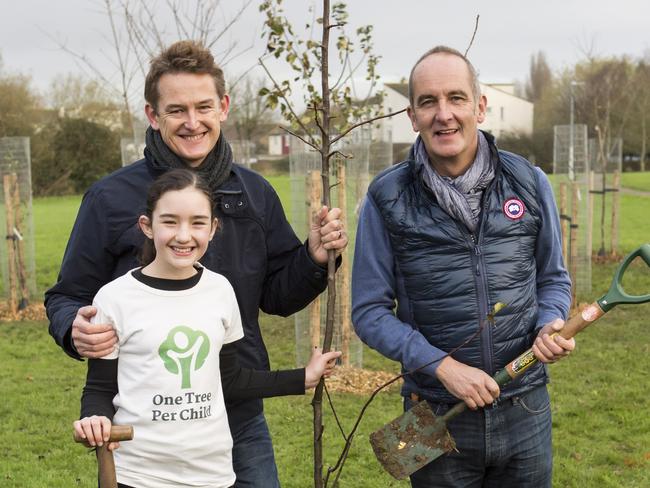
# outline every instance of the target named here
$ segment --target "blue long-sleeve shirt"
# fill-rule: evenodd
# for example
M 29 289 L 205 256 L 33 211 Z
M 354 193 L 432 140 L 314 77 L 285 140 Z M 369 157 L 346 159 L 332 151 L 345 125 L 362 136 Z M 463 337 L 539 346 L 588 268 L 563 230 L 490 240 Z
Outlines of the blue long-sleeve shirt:
M 400 277 L 396 270 L 389 236 L 380 213 L 372 197 L 368 195 L 362 207 L 357 231 L 352 282 L 352 319 L 357 333 L 362 341 L 385 356 L 401 363 L 406 371 L 410 371 L 430 362 L 443 359 L 446 353 L 428 342 L 415 326 L 395 315 L 396 302 L 403 303 L 408 300 Z M 536 242 L 535 256 L 537 271 L 536 277 L 538 309 L 537 329 L 557 318 L 566 319 L 570 303 L 570 282 L 563 262 L 560 223 L 551 186 L 542 170 L 535 168 L 541 222 Z M 434 376 L 439 360 L 423 369 L 424 373 Z

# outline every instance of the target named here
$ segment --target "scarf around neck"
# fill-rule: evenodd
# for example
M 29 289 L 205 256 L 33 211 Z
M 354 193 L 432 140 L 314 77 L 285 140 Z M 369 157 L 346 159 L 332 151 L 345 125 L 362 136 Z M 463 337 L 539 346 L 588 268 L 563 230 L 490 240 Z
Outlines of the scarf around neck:
M 231 148 L 225 138 L 222 132 L 217 142 L 204 161 L 197 167 L 193 169 L 206 181 L 213 193 L 217 190 L 222 183 L 228 178 L 233 162 L 233 157 Z M 190 168 L 188 164 L 172 151 L 163 140 L 159 130 L 155 130 L 149 125 L 145 137 L 146 147 L 145 151 L 149 151 L 152 157 L 152 164 L 154 168 L 162 170 L 168 170 L 176 168 Z
M 472 233 L 476 232 L 480 216 L 482 195 L 485 189 L 493 179 L 495 175 L 495 168 L 491 158 L 490 147 L 484 135 L 478 130 L 478 147 L 476 157 L 465 173 L 455 178 L 440 175 L 431 164 L 423 142 L 419 135 L 416 141 L 414 151 L 417 162 L 424 165 L 424 180 L 436 197 L 439 205 L 448 215 L 466 225 Z

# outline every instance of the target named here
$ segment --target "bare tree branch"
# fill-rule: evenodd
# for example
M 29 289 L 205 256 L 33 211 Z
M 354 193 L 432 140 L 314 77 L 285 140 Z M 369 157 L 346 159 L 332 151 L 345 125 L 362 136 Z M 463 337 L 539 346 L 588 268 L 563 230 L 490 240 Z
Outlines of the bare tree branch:
M 330 152 L 327 157 L 330 158 L 338 154 L 339 155 L 344 159 L 353 159 L 353 155 L 346 154 L 340 151 L 340 150 L 337 150 Z M 330 188 L 332 188 L 338 185 L 338 181 L 336 184 L 330 186 Z
M 346 442 L 344 448 L 335 465 L 329 468 L 325 480 L 325 488 L 326 488 L 329 477 L 335 471 L 342 469 L 342 464 L 346 458 L 355 434 L 367 409 L 379 392 L 405 376 L 414 374 L 431 365 L 441 361 L 447 357 L 452 355 L 475 339 L 482 331 L 487 324 L 492 323 L 493 319 L 490 315 L 487 318 L 482 320 L 477 330 L 473 334 L 457 347 L 446 353 L 441 357 L 420 366 L 414 369 L 395 376 L 375 389 L 363 406 L 348 436 L 342 435 Z
M 294 132 L 287 128 L 281 126 L 280 128 L 288 133 L 293 136 L 296 137 L 306 144 L 314 149 L 315 151 L 320 152 L 320 148 L 317 145 L 310 142 L 298 134 Z
M 364 125 L 369 124 L 377 120 L 394 116 L 404 112 L 408 109 L 405 107 L 404 109 L 384 115 L 380 115 L 360 122 L 354 124 L 345 130 L 337 136 L 331 139 L 331 143 L 333 144 L 344 137 L 353 130 L 358 127 Z
M 213 40 L 209 42 L 208 47 L 211 47 L 218 42 L 221 38 L 234 24 L 240 18 L 244 11 L 252 2 L 252 0 L 246 0 L 242 5 L 242 6 L 234 16 L 230 20 Z
M 183 38 L 188 39 L 192 38 L 188 31 L 186 29 L 183 21 L 180 17 L 178 9 L 178 4 L 170 0 L 166 0 L 167 5 L 171 12 L 175 21 L 175 26 L 177 30 L 177 34 L 179 38 Z M 194 10 L 198 12 L 198 9 Z
M 311 140 L 310 146 L 316 147 L 316 142 L 311 135 L 310 132 L 295 112 L 290 101 L 286 97 L 283 90 L 280 87 L 264 63 L 261 56 L 258 61 L 265 71 L 278 91 L 279 91 L 288 108 L 299 126 Z M 320 149 L 318 149 L 320 153 Z
M 469 44 L 463 56 L 467 56 L 468 53 L 473 44 L 477 31 L 479 23 L 479 17 L 481 16 L 477 14 L 475 22 L 475 25 L 473 33 Z
M 328 135 L 326 133 L 324 128 L 320 122 L 319 116 L 318 114 L 319 110 L 317 106 L 313 104 L 312 109 L 313 107 L 315 124 L 316 124 L 321 133 L 321 137 L 327 137 Z
M 109 21 L 113 37 L 113 41 L 118 60 L 122 87 L 122 95 L 126 111 L 129 115 L 130 132 L 136 140 L 135 128 L 133 118 L 133 114 L 130 105 L 128 92 L 129 84 L 127 81 L 127 70 L 126 63 L 127 61 L 122 53 L 121 44 L 116 28 L 112 9 L 111 0 L 105 0 L 106 11 Z

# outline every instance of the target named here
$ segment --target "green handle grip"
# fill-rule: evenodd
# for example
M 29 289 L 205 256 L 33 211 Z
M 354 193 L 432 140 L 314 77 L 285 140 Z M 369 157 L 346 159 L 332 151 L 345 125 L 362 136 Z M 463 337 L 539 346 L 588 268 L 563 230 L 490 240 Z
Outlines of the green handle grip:
M 634 296 L 627 294 L 623 289 L 621 284 L 623 276 L 631 262 L 637 257 L 641 257 L 650 268 L 650 244 L 646 243 L 642 245 L 626 257 L 617 269 L 608 292 L 601 298 L 570 318 L 559 333 L 563 337 L 569 340 L 585 328 L 593 323 L 618 304 L 636 304 L 650 302 L 650 295 Z M 531 348 L 529 349 L 495 374 L 494 378 L 501 388 L 520 375 L 538 361 Z
M 619 304 L 636 304 L 650 302 L 650 294 L 639 296 L 633 296 L 626 293 L 622 287 L 622 278 L 629 265 L 635 258 L 640 257 L 644 260 L 646 264 L 650 267 L 650 244 L 647 243 L 642 245 L 637 249 L 628 255 L 619 266 L 612 281 L 610 288 L 606 294 L 596 301 L 604 312 L 608 312 L 610 309 Z

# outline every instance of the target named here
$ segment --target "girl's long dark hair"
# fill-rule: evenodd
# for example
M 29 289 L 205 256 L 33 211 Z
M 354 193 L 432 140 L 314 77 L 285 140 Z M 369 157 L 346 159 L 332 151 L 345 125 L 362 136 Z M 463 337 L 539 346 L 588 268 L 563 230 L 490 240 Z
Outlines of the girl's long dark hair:
M 191 187 L 203 193 L 209 201 L 211 212 L 211 219 L 214 214 L 214 200 L 210 188 L 203 178 L 196 172 L 189 169 L 183 169 L 181 168 L 168 171 L 156 179 L 149 188 L 147 196 L 145 214 L 149 218 L 150 226 L 153 222 L 153 213 L 158 202 L 163 195 L 170 191 L 179 191 Z M 146 238 L 139 254 L 139 261 L 143 267 L 148 265 L 155 259 L 156 253 L 152 239 Z

